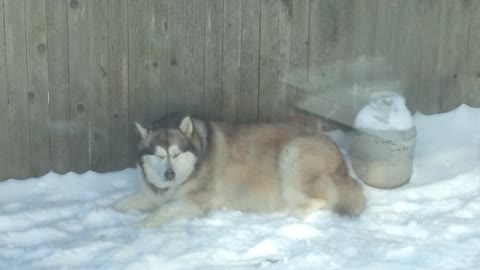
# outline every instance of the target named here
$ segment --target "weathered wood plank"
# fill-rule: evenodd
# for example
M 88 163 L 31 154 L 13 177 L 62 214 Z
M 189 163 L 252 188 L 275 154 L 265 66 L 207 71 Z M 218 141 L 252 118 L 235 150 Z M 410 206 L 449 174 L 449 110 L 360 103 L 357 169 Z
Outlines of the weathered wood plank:
M 404 82 L 404 90 L 407 107 L 410 109 L 411 113 L 415 113 L 417 109 L 417 100 L 419 88 L 421 60 L 422 42 L 423 37 L 424 5 L 424 0 L 410 0 L 401 3 L 409 6 L 408 11 L 409 9 L 408 15 L 403 23 L 407 25 L 406 35 L 404 39 L 398 41 L 399 52 L 396 63 L 402 66 L 399 70 L 401 71 L 401 78 Z
M 109 77 L 109 131 L 108 133 L 110 138 L 109 142 L 110 158 L 111 162 L 110 169 L 115 170 L 123 168 L 130 165 L 129 147 L 128 136 L 129 132 L 135 132 L 135 130 L 130 130 L 128 120 L 128 21 L 127 0 L 109 0 L 108 28 L 109 36 Z
M 395 37 L 398 33 L 394 31 L 404 28 L 396 25 L 398 17 L 396 13 L 400 6 L 398 2 L 402 0 L 377 0 L 377 18 L 376 23 L 375 46 L 375 62 L 373 66 L 373 82 L 377 83 L 381 81 L 391 82 L 395 76 L 392 65 L 392 48 L 394 44 Z
M 148 15 L 149 25 L 148 34 L 149 46 L 148 57 L 149 61 L 148 82 L 148 103 L 149 113 L 148 122 L 161 117 L 166 114 L 167 110 L 166 105 L 167 98 L 166 75 L 166 70 L 168 61 L 167 54 L 167 45 L 166 41 L 167 31 L 167 0 L 149 0 L 148 5 Z
M 441 26 L 442 15 L 445 1 L 431 0 L 423 0 L 424 8 L 424 19 L 422 32 L 423 36 L 422 40 L 421 59 L 419 79 L 419 87 L 417 99 L 417 106 L 419 111 L 425 114 L 430 114 L 440 112 L 440 94 L 438 82 L 437 68 L 438 42 L 439 33 Z
M 278 96 L 284 94 L 278 91 L 278 71 L 277 69 L 279 57 L 278 36 L 279 32 L 279 1 L 271 0 L 261 0 L 261 6 L 260 29 L 261 36 L 260 43 L 260 62 L 259 71 L 260 75 L 259 94 L 259 119 L 263 121 L 271 121 L 277 118 L 276 112 L 278 111 L 277 107 Z
M 135 130 L 134 122 L 145 122 L 147 113 L 145 104 L 148 103 L 147 89 L 148 85 L 148 27 L 148 11 L 147 0 L 128 0 L 128 34 L 129 42 L 128 47 L 129 63 L 129 99 L 129 130 Z M 137 137 L 132 131 L 130 140 L 134 142 Z
M 49 115 L 48 92 L 49 90 L 47 52 L 47 36 L 46 9 L 45 0 L 37 1 L 25 1 L 26 24 L 27 58 L 28 90 L 30 133 L 33 134 L 30 138 L 30 153 L 31 175 L 37 177 L 46 173 L 51 170 L 50 153 L 50 138 Z
M 91 87 L 89 98 L 90 146 L 90 169 L 100 172 L 108 171 L 110 161 L 109 152 L 109 135 L 108 130 L 109 110 L 109 92 L 108 78 L 109 74 L 108 39 L 108 0 L 97 0 L 89 2 L 88 9 L 89 18 L 88 22 L 89 34 L 90 58 L 89 63 Z
M 140 138 L 139 134 L 135 130 L 134 122 L 144 123 L 147 119 L 148 89 L 148 16 L 147 18 L 148 11 L 147 0 L 128 0 L 128 33 L 129 43 L 128 47 L 129 63 L 129 77 L 128 81 L 129 87 L 129 118 L 128 122 L 129 130 L 129 151 L 132 162 L 134 162 L 136 146 Z
M 52 169 L 54 172 L 63 174 L 69 171 L 71 158 L 70 153 L 70 101 L 69 72 L 68 74 L 69 61 L 68 38 L 67 1 L 63 0 L 50 0 L 46 2 L 46 6 L 48 37 L 47 42 L 48 46 L 48 67 L 49 93 L 50 127 L 51 157 Z
M 168 0 L 167 5 L 168 12 L 167 25 L 168 26 L 167 31 L 168 52 L 169 63 L 167 69 L 167 86 L 168 90 L 167 99 L 167 106 L 168 112 L 186 112 L 185 72 L 185 0 Z
M 418 71 L 420 58 L 418 54 L 420 46 L 418 40 L 421 35 L 420 31 L 422 26 L 421 10 L 418 10 L 414 2 L 410 1 L 392 0 L 394 1 L 378 0 L 377 5 L 377 17 L 375 47 L 375 60 L 380 61 L 374 63 L 374 78 L 372 86 L 368 93 L 380 91 L 394 91 L 399 93 L 406 97 L 411 104 L 416 103 L 409 98 L 416 96 L 416 85 L 410 83 L 410 77 L 412 74 L 411 69 Z M 409 32 L 416 39 L 412 45 L 413 40 L 408 37 Z M 417 58 L 413 60 L 409 54 L 417 55 Z
M 333 91 L 332 87 L 338 89 L 345 89 L 351 82 L 346 82 L 347 85 L 339 85 L 339 80 L 342 80 L 343 73 L 350 73 L 352 68 L 348 66 L 352 60 L 353 48 L 352 50 L 353 39 L 352 28 L 353 22 L 352 9 L 352 2 L 348 1 L 337 1 L 317 0 L 311 2 L 311 10 L 309 70 L 309 77 L 311 90 L 319 93 Z
M 278 34 L 278 48 L 277 83 L 276 105 L 274 108 L 275 120 L 285 120 L 287 116 L 288 108 L 290 106 L 288 98 L 288 86 L 285 80 L 287 77 L 288 73 L 291 48 L 293 6 L 293 0 L 284 0 L 279 3 L 279 19 Z
M 88 1 L 69 0 L 68 17 L 69 45 L 69 62 L 70 84 L 70 113 L 71 135 L 70 153 L 74 158 L 75 162 L 71 162 L 71 170 L 75 172 L 80 173 L 87 171 L 90 167 L 89 138 L 89 119 L 88 96 L 91 86 L 90 80 L 89 59 L 88 11 Z
M 438 53 L 437 71 L 439 78 L 438 85 L 441 92 L 441 104 L 440 108 L 442 112 L 448 111 L 453 109 L 465 102 L 460 84 L 463 73 L 464 64 L 467 60 L 468 37 L 471 11 L 472 9 L 472 1 L 446 1 L 443 15 L 445 19 L 440 26 Z
M 241 53 L 240 76 L 240 84 L 237 101 L 238 105 L 237 110 L 237 119 L 241 122 L 250 122 L 258 119 L 258 107 L 259 75 L 258 71 L 259 65 L 260 22 L 260 2 L 256 0 L 242 0 L 241 15 L 241 30 Z
M 319 81 L 325 74 L 322 75 L 323 69 L 322 69 L 327 57 L 325 33 L 328 28 L 328 20 L 329 15 L 326 8 L 322 7 L 326 4 L 321 0 L 310 0 L 310 6 L 309 43 L 309 56 L 308 77 L 309 81 L 307 86 L 304 87 L 310 90 L 313 81 Z M 315 89 L 316 92 L 322 92 L 326 89 Z
M 397 63 L 400 61 L 403 62 L 401 50 L 404 44 L 407 32 L 409 7 L 406 3 L 399 0 L 377 0 L 377 15 L 375 41 L 375 55 L 373 65 L 373 80 L 367 87 L 367 98 L 372 92 L 385 91 L 395 91 L 405 95 L 404 83 L 402 76 L 401 64 Z
M 0 153 L 0 180 L 8 179 L 11 175 L 10 168 L 11 170 L 10 153 L 10 131 L 8 113 L 9 104 L 8 103 L 8 98 L 6 70 L 5 40 L 4 9 L 4 5 L 3 0 L 0 0 L 0 128 L 0 149 L 3 149 Z
M 237 106 L 241 106 L 244 104 L 238 104 L 237 100 L 240 84 L 240 76 L 241 30 L 241 1 L 231 0 L 225 0 L 224 3 L 223 51 L 223 80 L 222 103 L 222 113 L 224 119 L 232 121 L 236 120 L 237 116 Z
M 338 114 L 350 113 L 340 108 L 348 108 L 353 111 L 356 103 L 354 88 L 354 80 L 355 68 L 353 64 L 354 60 L 353 48 L 354 40 L 353 28 L 354 20 L 353 12 L 354 8 L 353 2 L 345 0 L 337 1 L 318 0 L 311 2 L 310 49 L 309 55 L 308 86 L 308 90 L 331 103 L 333 108 L 339 107 L 333 110 L 325 108 L 319 107 L 316 114 L 323 115 L 328 118 L 335 120 L 345 118 Z
M 389 41 L 385 40 L 379 40 L 376 45 L 377 50 L 379 47 L 385 51 L 385 58 L 387 62 L 391 67 L 393 71 L 393 79 L 402 79 L 404 65 L 406 64 L 405 53 L 406 43 L 409 23 L 410 5 L 407 1 L 396 0 L 392 1 L 389 1 L 390 5 L 382 5 L 390 10 L 379 10 L 380 14 L 383 12 L 391 16 L 388 18 L 384 17 L 390 24 L 384 24 L 386 21 L 380 21 L 381 25 L 377 25 L 377 29 L 382 26 L 386 26 L 385 31 L 389 31 L 391 36 Z M 422 29 L 417 25 L 416 25 L 417 29 Z M 383 48 L 384 43 L 387 47 Z M 386 0 L 380 0 L 381 2 Z
M 291 41 L 290 56 L 288 74 L 284 80 L 287 85 L 287 102 L 294 106 L 304 97 L 305 91 L 308 81 L 309 34 L 310 10 L 310 0 L 293 0 L 292 7 L 292 18 Z M 298 119 L 298 113 L 291 105 L 287 112 L 292 119 Z
M 223 61 L 222 54 L 223 50 L 224 2 L 215 0 L 206 0 L 205 21 L 205 97 L 205 112 L 206 116 L 212 119 L 222 119 L 222 99 L 223 77 Z
M 377 0 L 361 0 L 357 1 L 354 1 L 354 26 L 353 30 L 354 48 L 353 57 L 355 73 L 353 96 L 355 102 L 354 107 L 354 111 L 359 111 L 362 105 L 360 99 L 363 92 L 367 92 L 369 87 L 374 83 L 373 76 L 373 66 L 375 63 L 375 44 L 377 13 Z
M 31 172 L 30 165 L 30 134 L 29 125 L 28 96 L 26 46 L 25 30 L 25 9 L 24 0 L 5 0 L 4 3 L 6 55 L 7 79 L 7 84 L 9 105 L 10 139 L 10 150 L 12 164 L 11 169 L 11 178 L 21 179 L 29 177 Z
M 469 25 L 470 30 L 467 55 L 467 61 L 461 81 L 462 95 L 468 106 L 480 107 L 480 31 L 477 30 L 480 29 L 480 1 L 472 1 L 472 6 L 470 26 Z
M 187 112 L 200 116 L 203 116 L 205 111 L 204 107 L 205 103 L 204 94 L 205 94 L 204 89 L 205 84 L 204 80 L 205 44 L 205 0 L 191 0 L 186 2 L 185 24 L 186 32 L 185 46 L 186 58 L 186 72 L 185 76 L 186 86 L 186 102 Z

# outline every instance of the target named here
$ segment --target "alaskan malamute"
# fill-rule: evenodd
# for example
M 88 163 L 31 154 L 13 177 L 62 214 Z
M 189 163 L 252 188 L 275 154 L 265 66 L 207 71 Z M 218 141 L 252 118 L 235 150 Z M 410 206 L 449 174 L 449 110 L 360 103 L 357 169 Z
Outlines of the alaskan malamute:
M 146 128 L 136 123 L 137 128 L 142 138 L 139 144 L 137 165 L 141 188 L 139 192 L 118 202 L 115 206 L 118 211 L 138 210 L 152 213 L 142 222 L 142 226 L 152 227 L 181 218 L 197 217 L 216 209 L 227 208 L 248 212 L 264 212 L 285 211 L 297 217 L 304 217 L 319 209 L 330 209 L 342 214 L 358 215 L 364 210 L 366 202 L 361 186 L 348 175 L 347 167 L 336 144 L 326 136 L 309 132 L 306 128 L 292 123 L 263 123 L 241 124 L 207 121 L 192 117 L 177 115 L 160 119 Z

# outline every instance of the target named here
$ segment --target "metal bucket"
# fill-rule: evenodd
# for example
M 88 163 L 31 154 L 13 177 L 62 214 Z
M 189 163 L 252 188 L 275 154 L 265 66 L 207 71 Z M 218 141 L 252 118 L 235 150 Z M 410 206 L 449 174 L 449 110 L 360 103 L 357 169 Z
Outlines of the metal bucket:
M 378 188 L 387 189 L 399 187 L 408 183 L 411 177 L 413 169 L 413 162 L 416 139 L 416 128 L 414 127 L 408 130 L 380 130 L 354 129 L 354 133 L 352 138 L 351 155 L 352 166 L 357 177 L 370 186 Z

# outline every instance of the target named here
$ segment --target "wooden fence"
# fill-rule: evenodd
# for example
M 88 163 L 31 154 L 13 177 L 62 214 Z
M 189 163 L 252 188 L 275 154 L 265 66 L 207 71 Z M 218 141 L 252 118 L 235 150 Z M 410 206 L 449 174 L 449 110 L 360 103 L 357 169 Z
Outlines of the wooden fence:
M 389 78 L 404 81 L 409 108 L 427 113 L 435 113 L 450 110 L 462 103 L 480 106 L 480 1 L 466 0 L 121 0 L 0 0 L 0 150 L 0 179 L 40 176 L 52 170 L 58 173 L 117 170 L 131 165 L 137 135 L 132 121 L 146 122 L 171 111 L 190 111 L 217 119 L 247 121 L 284 119 L 287 114 L 289 101 L 303 87 L 291 82 L 313 82 L 319 78 L 335 78 L 360 86 L 365 81 L 375 81 L 383 71 L 377 65 L 368 70 L 356 68 L 369 59 L 379 59 L 391 67 Z M 338 63 L 351 68 L 346 72 L 336 68 Z M 294 80 L 286 79 L 293 74 Z

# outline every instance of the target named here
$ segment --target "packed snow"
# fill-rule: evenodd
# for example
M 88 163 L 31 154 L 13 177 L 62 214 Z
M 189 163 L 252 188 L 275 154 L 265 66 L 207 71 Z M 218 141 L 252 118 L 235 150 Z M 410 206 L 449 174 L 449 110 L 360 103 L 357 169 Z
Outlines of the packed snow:
M 375 93 L 371 98 L 371 102 L 366 105 L 360 110 L 355 119 L 354 124 L 355 127 L 360 129 L 379 130 L 396 130 L 401 131 L 411 129 L 414 124 L 411 114 L 405 104 L 405 98 L 401 95 L 394 92 L 385 91 Z
M 463 105 L 449 113 L 427 116 L 416 113 L 413 120 L 417 128 L 417 142 L 413 176 L 409 184 L 393 190 L 381 190 L 364 186 L 368 201 L 367 210 L 358 218 L 344 218 L 327 211 L 318 211 L 304 221 L 279 213 L 264 215 L 244 213 L 227 209 L 214 212 L 205 217 L 179 221 L 154 229 L 139 229 L 133 226 L 145 216 L 140 212 L 124 214 L 112 210 L 112 203 L 138 188 L 135 169 L 101 174 L 90 172 L 82 174 L 69 173 L 65 175 L 50 173 L 40 178 L 21 181 L 9 180 L 0 183 L 0 269 L 237 269 L 476 269 L 480 269 L 480 110 Z M 348 154 L 348 134 L 337 132 L 330 134 Z

